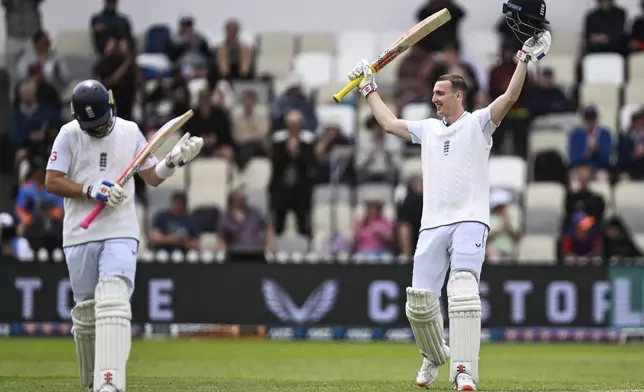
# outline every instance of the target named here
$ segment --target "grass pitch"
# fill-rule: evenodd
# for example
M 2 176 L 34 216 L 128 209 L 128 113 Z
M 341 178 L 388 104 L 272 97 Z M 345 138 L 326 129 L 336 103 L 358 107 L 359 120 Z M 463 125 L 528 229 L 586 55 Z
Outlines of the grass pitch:
M 212 391 L 248 392 L 255 391 L 321 391 L 397 391 L 423 391 L 414 385 L 415 374 L 420 364 L 420 358 L 414 345 L 393 343 L 303 342 L 274 342 L 255 340 L 224 341 L 195 340 L 191 341 L 135 341 L 128 366 L 128 392 L 158 391 L 167 392 Z M 536 344 L 487 344 L 482 347 L 480 369 L 482 378 L 479 391 L 619 391 L 644 392 L 644 345 L 621 346 L 598 344 Z M 69 339 L 0 339 L 0 392 L 32 391 L 45 392 L 80 391 L 73 341 Z M 444 366 L 439 377 L 430 390 L 451 390 L 447 379 L 448 367 Z

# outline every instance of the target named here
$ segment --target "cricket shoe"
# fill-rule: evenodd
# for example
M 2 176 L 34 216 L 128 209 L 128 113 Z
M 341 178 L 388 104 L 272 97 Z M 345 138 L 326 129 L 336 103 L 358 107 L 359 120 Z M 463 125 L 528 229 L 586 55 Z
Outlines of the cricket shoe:
M 416 381 L 417 386 L 426 388 L 432 383 L 434 382 L 438 375 L 439 369 L 433 362 L 426 358 L 423 358 L 423 362 L 417 374 Z
M 453 390 L 464 391 L 476 391 L 477 387 L 475 382 L 469 374 L 465 373 L 459 373 L 456 378 Z
M 96 392 L 120 392 L 116 387 L 111 384 L 105 384 Z

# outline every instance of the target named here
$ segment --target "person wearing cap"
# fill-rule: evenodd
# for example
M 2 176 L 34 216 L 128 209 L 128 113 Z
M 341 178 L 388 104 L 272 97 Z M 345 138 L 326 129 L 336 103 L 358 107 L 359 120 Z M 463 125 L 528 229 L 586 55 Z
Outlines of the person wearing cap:
M 55 87 L 58 91 L 62 90 L 70 79 L 69 71 L 65 63 L 59 59 L 55 51 L 51 47 L 51 41 L 47 32 L 43 30 L 39 30 L 33 34 L 31 39 L 32 43 L 32 48 L 28 51 L 20 58 L 17 71 L 20 79 L 25 79 L 28 75 L 31 64 L 40 64 L 42 68 L 45 81 Z
M 20 261 L 30 261 L 33 259 L 34 253 L 28 241 L 19 234 L 22 230 L 21 225 L 13 215 L 2 211 L 0 214 L 0 260 L 5 263 L 13 259 Z
M 487 249 L 487 258 L 497 261 L 516 257 L 517 245 L 521 235 L 518 229 L 511 220 L 508 211 L 508 207 L 512 202 L 512 196 L 507 190 L 501 189 L 492 189 L 490 196 L 490 231 L 488 236 Z
M 561 87 L 555 84 L 555 77 L 553 68 L 548 67 L 544 67 L 541 71 L 539 80 L 531 94 L 529 102 L 529 107 L 531 114 L 535 117 L 550 114 L 568 112 L 574 111 L 570 100 Z
M 94 48 L 97 55 L 101 55 L 104 51 L 108 39 L 115 37 L 123 37 L 132 40 L 132 31 L 130 21 L 126 15 L 118 12 L 118 0 L 104 0 L 104 7 L 102 11 L 93 15 L 90 22 L 91 29 Z
M 296 74 L 292 74 L 288 80 L 285 91 L 276 98 L 271 107 L 271 119 L 273 123 L 273 129 L 281 129 L 285 128 L 285 115 L 292 110 L 298 110 L 302 113 L 303 119 L 303 129 L 314 132 L 318 129 L 318 121 L 314 104 L 312 100 L 305 93 L 303 87 L 303 82 L 300 76 Z
M 573 129 L 569 135 L 568 148 L 570 167 L 570 182 L 574 189 L 578 186 L 577 169 L 582 166 L 590 166 L 592 170 L 592 179 L 599 181 L 609 181 L 609 171 L 611 166 L 612 140 L 610 131 L 599 123 L 599 115 L 595 106 L 590 105 L 585 108 L 583 112 L 583 124 Z
M 149 237 L 149 241 L 152 248 L 156 250 L 165 250 L 169 252 L 177 250 L 185 252 L 199 249 L 199 226 L 196 220 L 187 213 L 187 196 L 182 192 L 175 192 L 171 197 L 170 208 L 157 213 L 153 219 L 152 228 Z
M 620 132 L 618 144 L 618 158 L 617 167 L 620 174 L 625 175 L 635 180 L 639 180 L 644 179 L 644 108 L 632 114 L 630 128 L 627 132 Z

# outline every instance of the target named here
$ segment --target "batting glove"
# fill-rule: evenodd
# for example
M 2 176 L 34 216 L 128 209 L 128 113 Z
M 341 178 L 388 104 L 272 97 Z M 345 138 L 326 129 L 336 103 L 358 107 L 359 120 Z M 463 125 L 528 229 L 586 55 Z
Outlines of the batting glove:
M 117 207 L 125 201 L 126 197 L 125 190 L 119 185 L 106 180 L 101 180 L 91 185 L 84 185 L 83 191 L 87 198 L 92 200 L 96 200 L 104 203 L 111 207 Z
M 362 95 L 366 97 L 371 93 L 376 91 L 378 87 L 375 81 L 375 76 L 368 61 L 364 58 L 360 63 L 349 72 L 348 76 L 349 80 L 353 81 L 354 80 L 364 74 L 363 80 L 359 83 L 359 90 Z
M 526 40 L 521 50 L 518 51 L 517 56 L 518 59 L 526 63 L 530 61 L 537 62 L 546 56 L 549 51 L 552 41 L 550 32 L 545 31 L 537 37 L 532 37 Z
M 181 167 L 187 164 L 195 158 L 203 147 L 204 141 L 201 137 L 190 136 L 190 133 L 185 133 L 181 139 L 175 145 L 170 152 L 166 155 L 165 159 L 157 164 L 156 171 L 158 178 L 165 179 L 171 176 L 177 166 Z

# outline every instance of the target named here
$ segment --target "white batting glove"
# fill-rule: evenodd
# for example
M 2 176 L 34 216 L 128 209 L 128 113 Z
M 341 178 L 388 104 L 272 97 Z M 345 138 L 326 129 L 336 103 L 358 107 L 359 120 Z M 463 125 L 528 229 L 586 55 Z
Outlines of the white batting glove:
M 189 133 L 185 133 L 181 139 L 177 142 L 170 152 L 166 155 L 165 159 L 157 164 L 156 169 L 157 174 L 161 179 L 165 179 L 174 174 L 174 171 L 177 166 L 181 167 L 189 163 L 198 155 L 202 148 L 204 143 L 203 138 L 193 136 L 191 137 Z
M 366 97 L 371 93 L 376 91 L 378 87 L 375 81 L 375 76 L 372 70 L 369 62 L 364 58 L 361 62 L 348 73 L 348 78 L 352 81 L 364 74 L 363 80 L 359 83 L 359 90 L 362 95 Z
M 101 180 L 91 185 L 86 185 L 83 187 L 83 191 L 87 198 L 99 201 L 104 203 L 111 207 L 118 207 L 126 198 L 125 190 L 118 184 L 105 180 Z
M 528 40 L 526 40 L 521 50 L 518 51 L 517 58 L 521 61 L 527 63 L 530 61 L 537 62 L 546 56 L 550 48 L 552 40 L 551 35 L 549 31 L 545 31 L 536 38 L 531 36 Z

